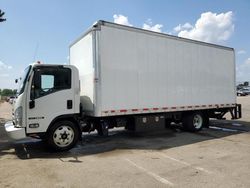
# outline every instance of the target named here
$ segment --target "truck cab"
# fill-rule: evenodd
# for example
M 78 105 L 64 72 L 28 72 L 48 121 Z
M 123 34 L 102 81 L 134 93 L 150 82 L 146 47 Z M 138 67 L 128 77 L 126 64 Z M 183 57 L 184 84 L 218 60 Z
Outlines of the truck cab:
M 78 140 L 79 132 L 79 127 L 77 117 L 80 111 L 80 93 L 79 76 L 77 68 L 71 65 L 55 65 L 41 64 L 37 63 L 28 66 L 25 70 L 22 77 L 20 78 L 19 85 L 18 95 L 13 107 L 13 117 L 12 121 L 5 124 L 5 128 L 10 137 L 14 139 L 21 139 L 29 136 L 33 136 L 48 140 L 51 146 L 60 150 L 67 149 Z

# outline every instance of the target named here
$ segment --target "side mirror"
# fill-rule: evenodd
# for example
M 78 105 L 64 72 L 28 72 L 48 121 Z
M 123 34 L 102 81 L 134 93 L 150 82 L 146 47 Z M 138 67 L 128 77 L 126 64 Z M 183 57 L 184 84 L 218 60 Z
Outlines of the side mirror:
M 29 103 L 29 108 L 32 109 L 35 107 L 35 101 L 33 100 L 32 99 Z

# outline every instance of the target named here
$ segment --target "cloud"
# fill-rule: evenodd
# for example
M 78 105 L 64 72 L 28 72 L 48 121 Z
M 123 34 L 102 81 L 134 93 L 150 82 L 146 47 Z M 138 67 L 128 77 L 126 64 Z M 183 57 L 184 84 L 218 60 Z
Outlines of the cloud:
M 9 77 L 9 74 L 5 73 L 0 73 L 0 77 Z
M 240 50 L 236 53 L 240 55 L 241 54 L 245 54 L 247 52 L 244 50 Z
M 115 14 L 113 15 L 114 23 L 115 23 L 123 25 L 132 26 L 133 26 L 133 25 L 129 23 L 128 19 L 129 18 L 125 16 L 120 14 L 119 15 Z
M 11 66 L 4 64 L 1 60 L 0 62 L 0 70 L 8 70 L 12 69 L 12 66 Z
M 180 32 L 182 30 L 186 30 L 193 29 L 193 26 L 189 23 L 188 22 L 182 25 L 180 24 L 174 28 L 175 33 L 176 32 Z
M 148 30 L 156 32 L 162 32 L 161 28 L 164 26 L 161 24 L 155 24 L 154 26 L 151 19 L 149 19 L 145 22 L 147 23 L 144 23 L 142 28 Z
M 181 37 L 187 38 L 208 42 L 216 43 L 228 40 L 234 31 L 233 17 L 233 13 L 234 12 L 230 11 L 229 12 L 218 14 L 210 12 L 208 12 L 202 13 L 200 17 L 196 22 L 194 26 L 188 23 L 186 23 L 183 25 L 179 25 L 174 28 L 174 31 L 178 32 L 178 36 Z
M 158 32 L 162 32 L 162 30 L 161 30 L 163 26 L 162 24 L 155 24 L 154 26 L 151 19 L 149 19 L 143 24 L 142 28 L 148 30 Z M 125 16 L 121 14 L 115 14 L 113 15 L 114 23 L 115 23 L 123 25 L 132 26 L 133 26 L 129 21 L 127 16 Z
M 12 66 L 7 65 L 1 61 L 0 62 L 0 77 L 1 79 L 9 77 L 8 71 L 9 72 L 12 68 Z
M 250 81 L 250 58 L 247 59 L 243 62 L 245 63 L 236 66 L 236 77 L 238 81 Z

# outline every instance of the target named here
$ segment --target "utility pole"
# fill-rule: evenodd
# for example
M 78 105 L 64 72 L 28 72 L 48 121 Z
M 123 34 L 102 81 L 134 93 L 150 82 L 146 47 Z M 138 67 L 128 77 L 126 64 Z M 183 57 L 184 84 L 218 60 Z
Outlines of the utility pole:
M 0 11 L 0 22 L 3 22 L 7 20 L 4 18 L 3 17 L 5 13 L 6 12 L 2 12 L 1 8 Z

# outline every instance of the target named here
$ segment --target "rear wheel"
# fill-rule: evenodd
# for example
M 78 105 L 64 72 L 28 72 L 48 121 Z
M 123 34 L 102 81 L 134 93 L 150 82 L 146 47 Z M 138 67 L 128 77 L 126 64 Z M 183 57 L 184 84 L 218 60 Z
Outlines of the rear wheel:
M 76 126 L 70 121 L 61 121 L 57 122 L 49 129 L 48 134 L 47 142 L 49 146 L 53 149 L 57 151 L 65 151 L 69 150 L 75 146 L 78 140 L 79 136 L 79 132 Z
M 183 125 L 184 129 L 191 132 L 195 132 L 200 131 L 205 124 L 206 123 L 205 118 L 205 116 L 200 112 L 191 112 L 193 113 L 188 113 L 184 115 L 183 120 Z

